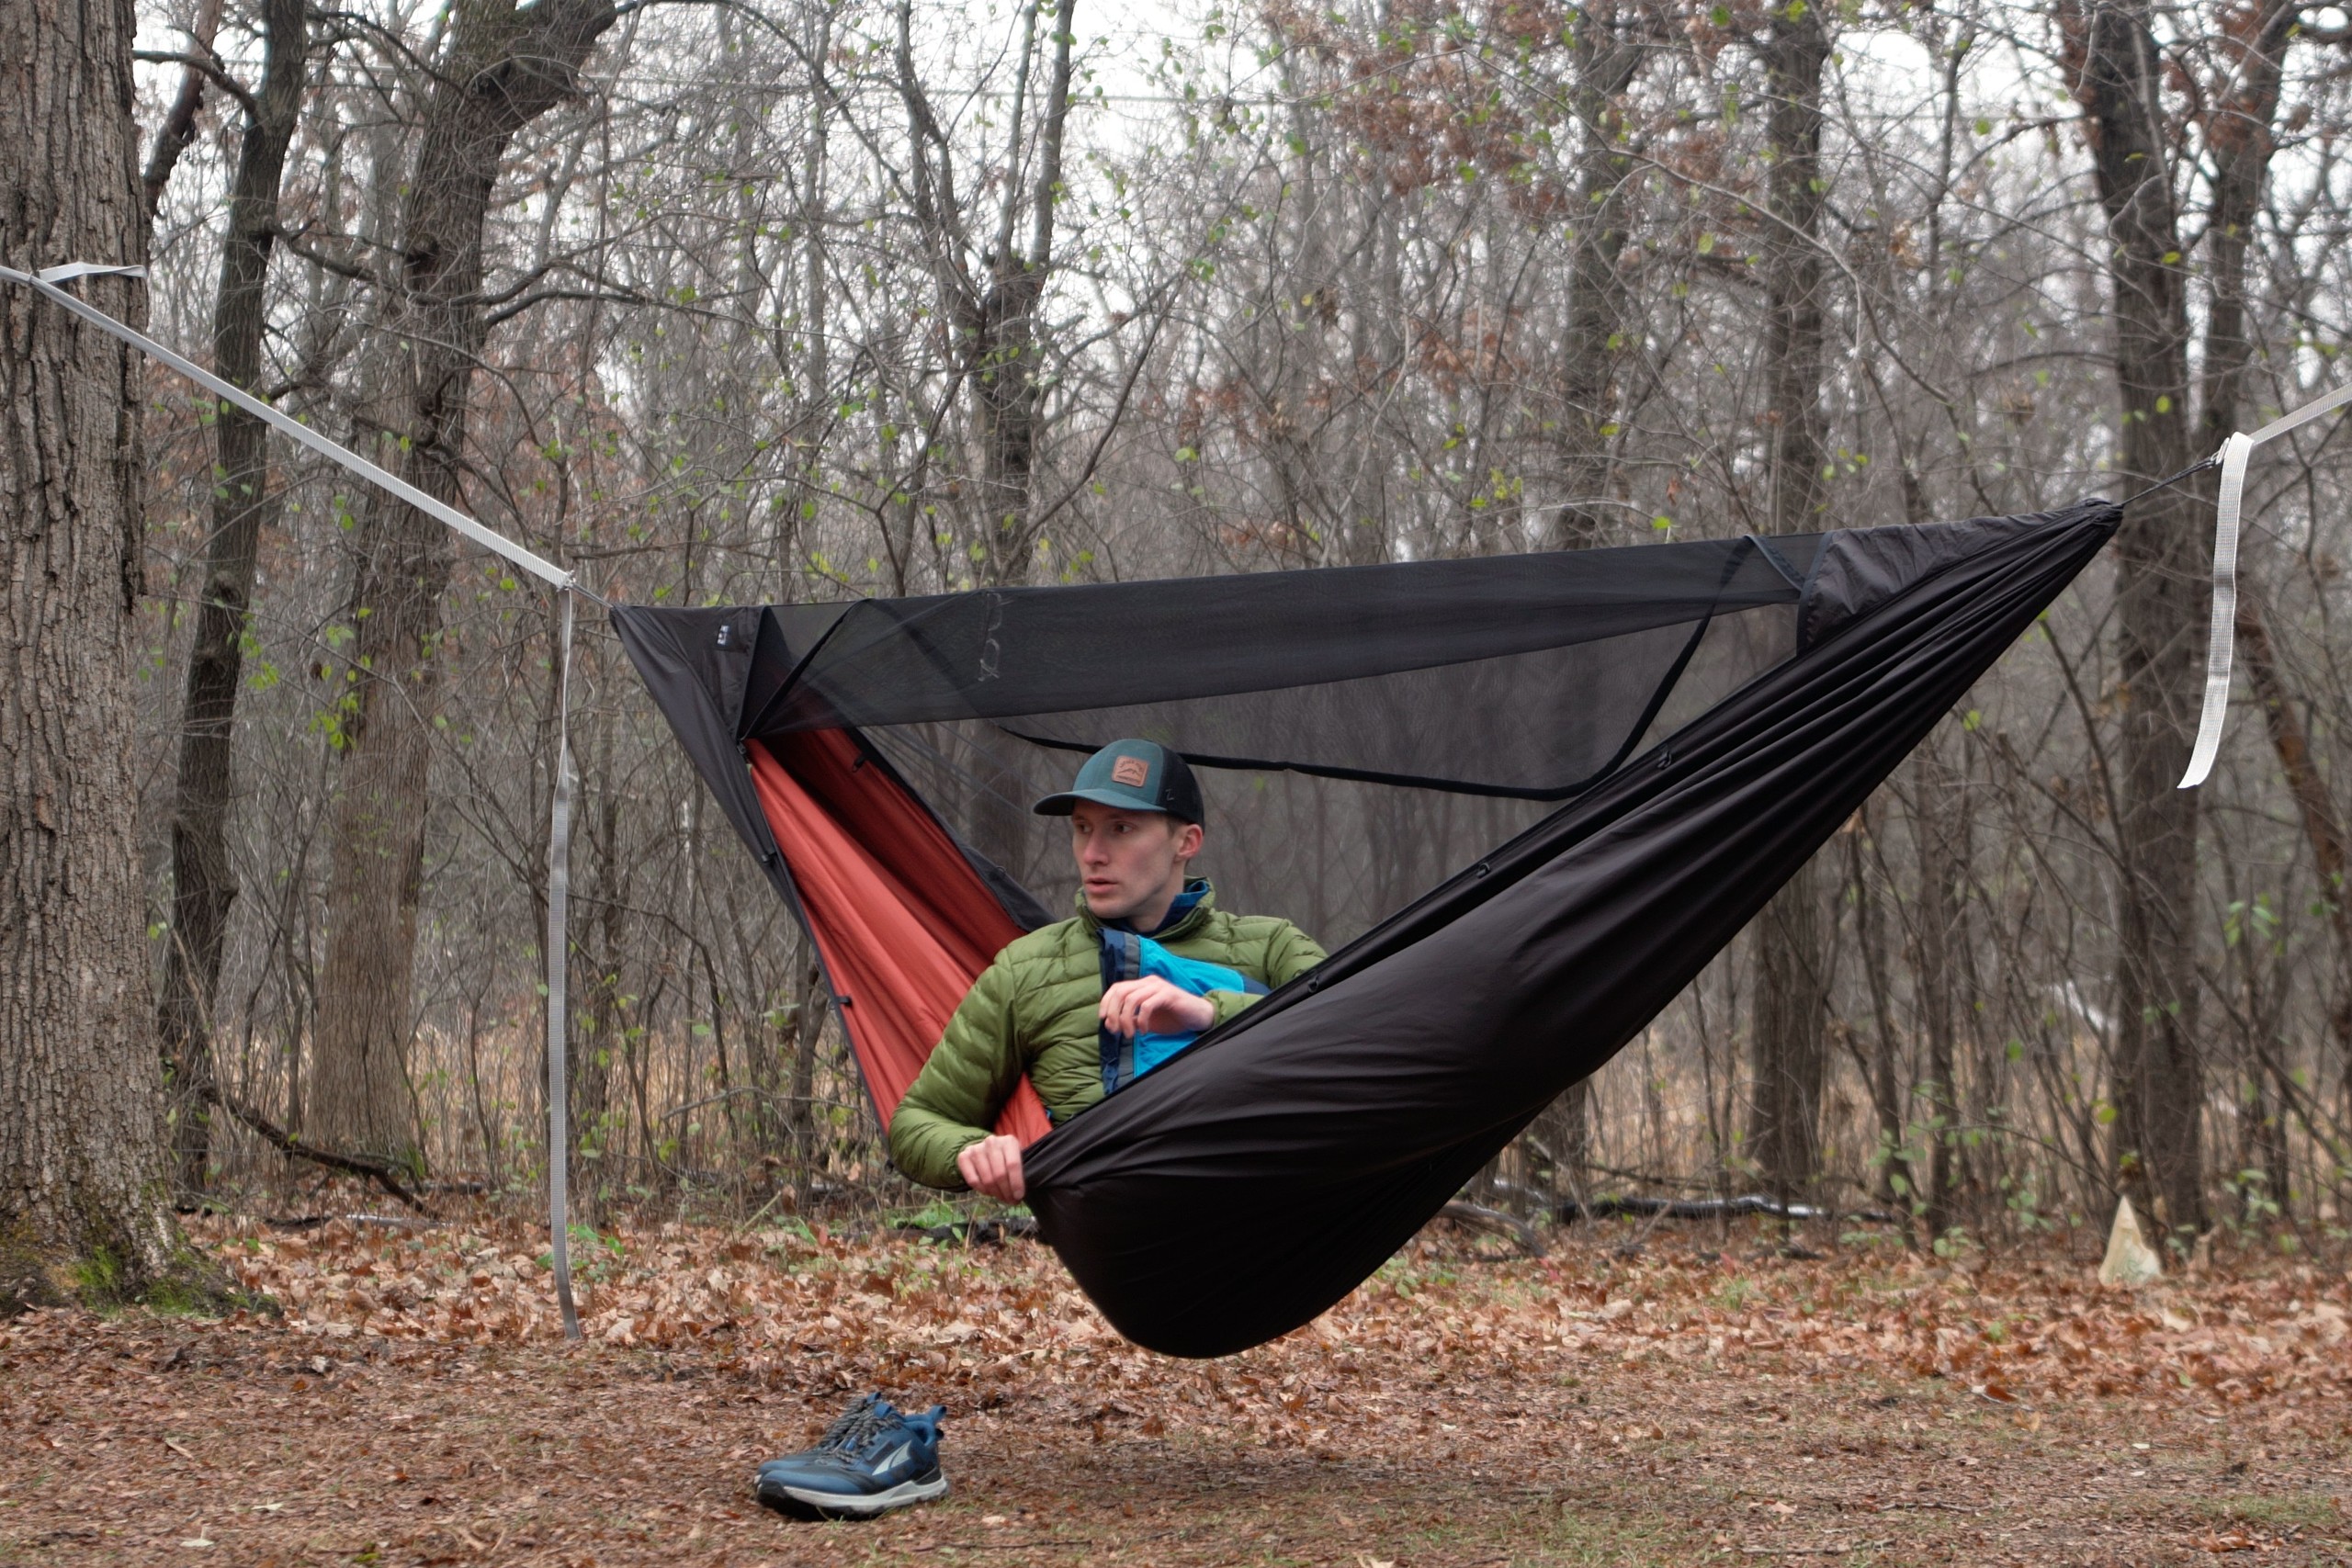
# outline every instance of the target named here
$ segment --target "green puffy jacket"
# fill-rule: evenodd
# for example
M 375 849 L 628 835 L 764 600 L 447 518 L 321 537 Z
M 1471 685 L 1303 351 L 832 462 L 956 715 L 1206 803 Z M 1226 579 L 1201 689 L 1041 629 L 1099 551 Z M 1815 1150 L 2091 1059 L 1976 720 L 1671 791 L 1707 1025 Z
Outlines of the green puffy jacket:
M 952 1190 L 966 1187 L 956 1162 L 961 1150 L 984 1137 L 1025 1071 L 1057 1124 L 1103 1098 L 1097 1012 L 1102 991 L 1098 920 L 1087 912 L 1080 894 L 1078 917 L 1031 931 L 1007 946 L 975 983 L 892 1117 L 888 1132 L 893 1160 L 907 1176 L 925 1185 Z M 1205 882 L 1194 882 L 1202 895 L 1193 908 L 1152 938 L 1176 955 L 1226 965 L 1274 987 L 1323 962 L 1324 950 L 1290 922 L 1272 917 L 1238 916 L 1217 909 Z M 1257 999 L 1241 992 L 1209 992 L 1219 1024 Z

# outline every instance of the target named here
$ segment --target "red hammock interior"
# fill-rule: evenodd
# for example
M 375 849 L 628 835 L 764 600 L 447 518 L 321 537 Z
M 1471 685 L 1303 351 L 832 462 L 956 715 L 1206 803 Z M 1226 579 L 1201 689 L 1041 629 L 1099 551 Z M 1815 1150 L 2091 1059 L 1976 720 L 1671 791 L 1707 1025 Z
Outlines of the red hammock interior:
M 969 987 L 1001 948 L 1023 933 L 926 807 L 882 767 L 872 766 L 842 730 L 811 730 L 747 742 L 754 789 L 790 873 L 878 1114 L 885 1128 Z M 998 1120 L 997 1130 L 1032 1145 L 1050 1129 L 1042 1102 L 1024 1077 Z

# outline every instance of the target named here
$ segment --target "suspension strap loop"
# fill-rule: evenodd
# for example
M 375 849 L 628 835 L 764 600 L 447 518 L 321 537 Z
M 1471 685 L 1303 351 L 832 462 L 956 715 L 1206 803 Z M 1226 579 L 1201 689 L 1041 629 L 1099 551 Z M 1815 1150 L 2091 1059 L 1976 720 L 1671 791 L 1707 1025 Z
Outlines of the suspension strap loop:
M 2206 781 L 2216 760 L 2226 718 L 2233 671 L 2236 594 L 2236 562 L 2245 475 L 2255 441 L 2243 433 L 2233 433 L 2221 451 L 2222 471 L 2218 499 L 2206 684 L 2199 727 L 2189 761 L 2177 788 L 2195 788 Z
M 2255 448 L 2352 402 L 2352 386 L 2347 386 L 2266 424 L 2251 434 L 2233 433 L 2219 454 L 2222 469 L 2217 502 L 2206 687 L 2192 755 L 2177 788 L 2195 788 L 2206 782 L 2215 762 L 2226 718 L 2232 679 L 2237 592 L 2236 566 L 2246 465 Z

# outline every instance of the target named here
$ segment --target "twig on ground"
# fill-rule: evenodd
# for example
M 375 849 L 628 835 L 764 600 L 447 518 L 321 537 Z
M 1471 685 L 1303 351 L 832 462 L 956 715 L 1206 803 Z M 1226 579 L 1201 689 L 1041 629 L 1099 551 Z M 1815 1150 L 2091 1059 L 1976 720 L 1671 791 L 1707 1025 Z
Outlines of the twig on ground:
M 2033 1413 L 2033 1407 L 2012 1397 L 1997 1397 L 1978 1386 L 1970 1391 L 1974 1396 L 1998 1407 L 2030 1414 Z

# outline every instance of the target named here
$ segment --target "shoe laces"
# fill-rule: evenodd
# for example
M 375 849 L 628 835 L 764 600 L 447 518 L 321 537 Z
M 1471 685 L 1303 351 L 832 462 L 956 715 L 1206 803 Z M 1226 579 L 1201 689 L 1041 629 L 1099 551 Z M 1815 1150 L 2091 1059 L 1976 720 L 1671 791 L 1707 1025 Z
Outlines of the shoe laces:
M 854 1453 L 869 1446 L 877 1436 L 900 1425 L 903 1419 L 892 1404 L 870 1393 L 830 1425 L 815 1447 L 820 1450 L 839 1450 Z

